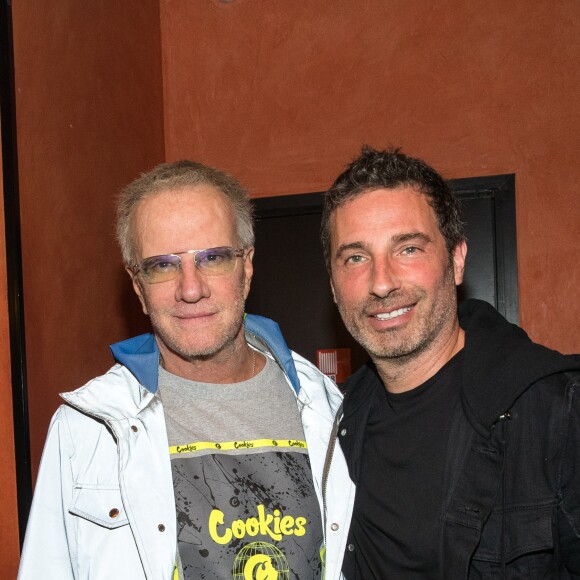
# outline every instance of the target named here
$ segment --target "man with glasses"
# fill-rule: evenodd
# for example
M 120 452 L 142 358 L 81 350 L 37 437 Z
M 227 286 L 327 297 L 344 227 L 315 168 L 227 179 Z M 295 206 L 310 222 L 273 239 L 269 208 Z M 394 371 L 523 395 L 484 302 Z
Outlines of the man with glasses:
M 304 359 L 288 350 L 276 324 L 263 318 L 244 314 L 244 304 L 250 288 L 254 240 L 251 204 L 245 191 L 235 180 L 219 171 L 190 161 L 160 165 L 125 188 L 119 197 L 117 233 L 125 265 L 145 314 L 150 318 L 153 332 L 111 346 L 117 364 L 107 373 L 74 392 L 62 394 L 65 401 L 52 421 L 42 460 L 24 546 L 19 579 L 126 579 L 321 578 L 326 554 L 326 578 L 339 578 L 343 546 L 334 541 L 337 529 L 344 526 L 349 500 L 348 472 L 340 452 L 333 462 L 330 480 L 324 470 L 324 456 L 334 414 L 342 399 L 335 385 Z M 325 514 L 323 491 L 333 499 Z M 329 534 L 323 534 L 323 518 L 328 524 Z

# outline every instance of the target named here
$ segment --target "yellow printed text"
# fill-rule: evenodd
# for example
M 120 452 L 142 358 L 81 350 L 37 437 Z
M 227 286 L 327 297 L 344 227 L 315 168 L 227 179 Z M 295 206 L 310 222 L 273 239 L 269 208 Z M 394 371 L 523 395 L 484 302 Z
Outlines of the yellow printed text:
M 260 504 L 257 508 L 257 517 L 250 517 L 244 520 L 240 519 L 234 520 L 229 525 L 225 525 L 225 515 L 221 510 L 213 509 L 210 515 L 208 525 L 211 538 L 217 543 L 223 545 L 229 543 L 233 538 L 242 539 L 247 536 L 254 537 L 258 535 L 267 536 L 276 541 L 280 541 L 285 536 L 293 535 L 302 537 L 306 532 L 305 526 L 307 522 L 307 518 L 301 517 L 283 516 L 279 510 L 275 509 L 272 514 L 267 514 L 264 506 Z

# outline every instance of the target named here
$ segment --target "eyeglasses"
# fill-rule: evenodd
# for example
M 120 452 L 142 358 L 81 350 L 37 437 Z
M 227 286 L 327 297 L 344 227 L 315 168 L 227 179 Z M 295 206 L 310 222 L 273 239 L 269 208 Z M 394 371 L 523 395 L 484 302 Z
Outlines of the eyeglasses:
M 234 270 L 237 257 L 243 257 L 245 253 L 244 249 L 235 249 L 231 247 L 216 247 L 202 250 L 191 250 L 179 253 L 154 256 L 146 258 L 139 263 L 131 267 L 131 271 L 135 274 L 141 273 L 142 277 L 147 283 L 154 284 L 169 281 L 176 278 L 180 273 L 182 266 L 182 256 L 188 254 L 193 255 L 195 265 L 204 275 L 215 276 L 226 274 Z

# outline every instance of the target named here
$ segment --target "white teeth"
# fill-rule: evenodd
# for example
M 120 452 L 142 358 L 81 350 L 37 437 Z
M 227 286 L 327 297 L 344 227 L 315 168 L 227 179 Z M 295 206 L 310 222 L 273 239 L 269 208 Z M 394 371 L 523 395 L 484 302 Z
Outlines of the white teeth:
M 407 308 L 403 308 L 393 311 L 389 313 L 383 313 L 375 315 L 376 318 L 380 320 L 386 320 L 394 318 L 402 315 L 410 311 L 412 307 L 405 307 Z

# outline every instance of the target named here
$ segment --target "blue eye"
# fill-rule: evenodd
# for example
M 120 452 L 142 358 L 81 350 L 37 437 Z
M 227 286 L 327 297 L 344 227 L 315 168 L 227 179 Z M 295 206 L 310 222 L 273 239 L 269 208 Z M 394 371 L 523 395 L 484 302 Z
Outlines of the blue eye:
M 412 246 L 408 247 L 407 247 L 400 253 L 407 255 L 412 255 L 418 252 L 419 250 L 419 248 Z
M 196 261 L 199 267 L 203 269 L 209 269 L 222 268 L 223 266 L 232 262 L 235 256 L 234 251 L 230 248 L 215 248 L 199 252 L 196 256 Z
M 356 254 L 354 255 L 348 256 L 344 262 L 344 266 L 347 267 L 351 267 L 359 265 L 365 263 L 367 259 L 366 257 L 361 255 Z
M 208 263 L 217 263 L 221 261 L 227 259 L 225 258 L 227 257 L 217 253 L 214 253 L 203 256 L 203 257 L 201 261 Z
M 153 275 L 162 274 L 174 271 L 179 268 L 180 262 L 180 257 L 176 255 L 165 255 L 163 256 L 156 256 L 144 261 L 142 264 L 141 269 L 145 275 Z
M 158 271 L 163 271 L 176 267 L 176 266 L 177 265 L 170 262 L 165 261 L 163 262 L 159 262 L 152 265 L 150 269 Z

